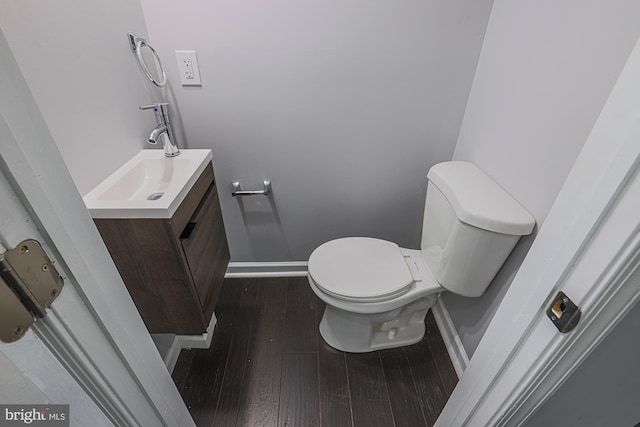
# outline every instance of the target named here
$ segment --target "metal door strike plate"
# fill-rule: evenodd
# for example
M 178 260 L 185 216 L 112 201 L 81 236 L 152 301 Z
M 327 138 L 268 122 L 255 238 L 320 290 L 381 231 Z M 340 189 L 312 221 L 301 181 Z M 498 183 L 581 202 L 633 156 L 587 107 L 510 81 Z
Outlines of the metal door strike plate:
M 560 291 L 546 312 L 547 316 L 558 329 L 562 333 L 566 333 L 574 329 L 577 325 L 581 316 L 581 312 L 579 308 L 567 295 Z
M 34 316 L 41 318 L 46 315 L 46 310 L 59 295 L 62 289 L 64 282 L 39 243 L 34 240 L 25 240 L 14 249 L 9 250 L 0 255 L 0 342 L 12 342 L 20 339 L 34 322 Z

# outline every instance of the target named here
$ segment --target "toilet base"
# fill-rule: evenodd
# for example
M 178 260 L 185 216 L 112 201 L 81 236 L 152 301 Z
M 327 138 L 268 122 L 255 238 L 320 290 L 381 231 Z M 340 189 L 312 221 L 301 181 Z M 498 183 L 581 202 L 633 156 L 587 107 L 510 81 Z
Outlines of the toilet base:
M 425 331 L 424 320 L 429 308 L 436 302 L 436 295 L 428 295 L 408 305 L 389 312 L 366 315 L 349 312 L 327 305 L 319 327 L 320 334 L 329 345 L 341 351 L 359 353 L 404 346 L 419 342 L 423 338 Z

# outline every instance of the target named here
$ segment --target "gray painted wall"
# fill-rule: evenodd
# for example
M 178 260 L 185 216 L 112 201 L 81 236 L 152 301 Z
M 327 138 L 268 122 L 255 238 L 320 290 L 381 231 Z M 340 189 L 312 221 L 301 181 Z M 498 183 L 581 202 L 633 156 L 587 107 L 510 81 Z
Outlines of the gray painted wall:
M 315 1 L 302 2 L 289 0 L 235 2 L 227 0 L 178 2 L 141 0 L 150 37 L 165 62 L 171 87 L 168 93 L 178 106 L 188 147 L 213 149 L 213 160 L 233 261 L 306 261 L 312 250 L 325 241 L 339 237 L 359 235 L 390 239 L 407 248 L 418 248 L 426 186 L 426 172 L 432 164 L 451 159 L 464 110 L 492 1 L 418 1 L 390 2 L 381 0 Z M 179 86 L 174 50 L 197 50 L 203 85 L 199 88 Z M 245 188 L 259 188 L 264 177 L 273 180 L 273 197 L 234 199 L 230 194 L 232 181 L 239 180 Z
M 519 2 L 495 0 L 453 159 L 472 161 L 491 176 L 535 216 L 539 228 L 574 162 L 640 33 L 637 18 L 640 14 L 640 3 L 630 0 L 590 2 L 588 6 L 578 0 L 559 2 L 551 0 Z M 532 242 L 533 236 L 521 241 L 484 295 L 476 299 L 468 299 L 449 294 L 443 298 L 468 355 L 472 355 Z
M 640 305 L 636 305 L 614 329 L 543 406 L 538 409 L 524 427 L 537 427 L 561 425 L 567 427 L 635 426 L 640 423 L 640 389 L 639 385 L 640 373 L 640 346 L 638 342 L 638 332 L 640 328 Z M 629 286 L 640 286 L 640 277 L 637 272 L 629 279 Z
M 121 0 L 114 2 L 89 2 L 78 0 L 63 0 L 52 2 L 32 0 L 4 0 L 0 17 L 0 27 L 5 36 L 80 193 L 85 194 L 141 149 L 150 147 L 144 141 L 156 122 L 152 113 L 139 111 L 138 107 L 159 96 L 145 80 L 129 47 L 126 32 L 133 32 L 145 37 L 146 29 L 139 0 Z

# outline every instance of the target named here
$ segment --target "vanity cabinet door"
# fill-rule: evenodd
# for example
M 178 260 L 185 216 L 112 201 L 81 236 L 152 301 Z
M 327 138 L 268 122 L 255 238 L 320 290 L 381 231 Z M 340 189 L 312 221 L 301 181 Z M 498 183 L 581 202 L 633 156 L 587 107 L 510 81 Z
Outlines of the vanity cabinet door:
M 177 238 L 183 234 L 186 226 L 193 216 L 198 207 L 202 202 L 208 190 L 214 184 L 214 172 L 210 163 L 204 170 L 173 215 L 171 219 L 171 223 L 176 237 Z
M 213 313 L 222 285 L 228 262 L 230 257 L 227 242 L 216 185 L 212 184 L 185 228 L 180 238 L 189 267 L 205 318 L 210 319 Z
M 203 333 L 208 323 L 201 311 L 190 279 L 188 270 L 183 260 L 182 250 L 177 243 L 168 219 L 94 219 L 95 223 L 128 290 L 150 333 L 172 333 L 195 334 Z

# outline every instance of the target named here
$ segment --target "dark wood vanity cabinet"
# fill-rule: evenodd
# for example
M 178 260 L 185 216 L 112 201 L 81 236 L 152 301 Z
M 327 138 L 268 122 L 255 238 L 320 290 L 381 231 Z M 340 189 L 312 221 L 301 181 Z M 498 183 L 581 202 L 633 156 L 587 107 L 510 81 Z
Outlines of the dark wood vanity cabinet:
M 206 331 L 214 311 L 230 256 L 211 164 L 209 163 L 174 214 L 170 219 L 93 219 L 150 333 L 200 334 Z

